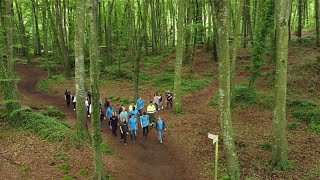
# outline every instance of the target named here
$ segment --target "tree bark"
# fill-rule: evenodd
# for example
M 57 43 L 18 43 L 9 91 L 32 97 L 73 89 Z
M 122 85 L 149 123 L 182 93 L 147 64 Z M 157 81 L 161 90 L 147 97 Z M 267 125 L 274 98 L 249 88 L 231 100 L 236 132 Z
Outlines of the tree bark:
M 41 45 L 40 36 L 38 14 L 38 0 L 32 0 L 32 8 L 34 17 L 35 29 L 35 35 L 36 41 L 35 39 L 36 44 L 35 49 L 36 55 L 40 55 L 41 53 Z
M 303 2 L 302 0 L 298 0 L 298 26 L 297 35 L 300 39 L 302 35 L 302 18 L 303 14 L 302 12 L 303 6 Z
M 103 161 L 103 157 L 101 149 L 101 145 L 102 141 L 100 127 L 100 109 L 99 100 L 100 96 L 99 89 L 99 70 L 98 66 L 99 54 L 98 40 L 97 23 L 97 0 L 90 0 L 89 13 L 88 13 L 90 28 L 89 38 L 90 62 L 90 73 L 91 91 L 92 99 L 91 103 L 92 109 L 91 115 L 92 133 L 92 145 L 94 156 L 94 164 L 95 166 L 94 179 L 99 180 L 106 179 L 106 174 L 104 168 Z
M 219 91 L 220 97 L 219 101 L 220 109 L 220 118 L 221 122 L 224 141 L 223 141 L 226 154 L 227 171 L 230 179 L 235 180 L 240 180 L 240 172 L 238 160 L 234 139 L 232 124 L 230 105 L 230 65 L 229 42 L 229 14 L 230 16 L 229 7 L 229 0 L 215 0 L 215 6 L 217 19 L 218 43 L 217 42 L 218 48 L 219 72 Z
M 85 8 L 86 0 L 78 0 L 76 5 L 77 7 L 76 11 L 75 26 L 76 31 L 75 32 L 75 39 L 74 43 L 75 49 L 75 72 L 76 94 L 76 102 L 77 106 L 76 111 L 77 117 L 76 128 L 76 132 L 78 136 L 85 140 L 88 140 L 90 136 L 89 135 L 87 123 L 86 113 L 86 109 L 84 105 L 85 103 L 85 75 L 84 50 L 84 38 L 85 30 L 84 32 L 85 24 Z
M 319 19 L 320 14 L 319 13 L 320 9 L 319 6 L 319 2 L 320 4 L 319 0 L 315 0 L 315 16 L 316 32 L 316 40 L 317 46 L 320 46 L 320 32 L 319 27 L 320 29 L 319 24 L 320 24 Z
M 288 21 L 290 10 L 290 0 L 276 0 L 276 19 L 276 49 L 275 56 L 276 64 L 275 89 L 275 103 L 273 123 L 274 123 L 274 147 L 272 151 L 272 166 L 283 170 L 286 168 L 287 160 L 287 150 L 286 127 L 286 99 L 287 77 L 287 70 L 288 48 Z
M 182 65 L 184 55 L 185 45 L 185 27 L 184 23 L 185 19 L 185 0 L 178 0 L 178 17 L 177 32 L 177 36 L 176 57 L 175 71 L 174 82 L 174 108 L 173 110 L 175 114 L 179 114 L 183 111 L 182 102 L 181 81 Z
M 23 49 L 22 51 L 24 56 L 28 56 L 29 52 L 28 51 L 28 41 L 26 33 L 26 31 L 24 23 L 23 15 L 21 5 L 18 1 L 19 0 L 15 0 L 15 5 L 17 13 L 19 24 L 20 34 L 21 38 L 19 39 L 21 39 L 22 49 Z

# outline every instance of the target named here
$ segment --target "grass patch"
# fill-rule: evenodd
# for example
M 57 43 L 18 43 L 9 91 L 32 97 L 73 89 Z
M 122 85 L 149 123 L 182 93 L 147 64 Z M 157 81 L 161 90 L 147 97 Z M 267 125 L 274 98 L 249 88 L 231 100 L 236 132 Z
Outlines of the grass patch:
M 59 165 L 59 169 L 65 174 L 67 174 L 68 173 L 70 169 L 70 165 L 66 163 L 63 163 Z
M 42 112 L 43 115 L 59 119 L 60 120 L 64 120 L 66 118 L 67 114 L 61 111 L 56 107 L 52 106 L 45 106 L 44 110 L 46 111 Z
M 120 98 L 117 96 L 111 96 L 110 99 L 111 102 L 114 102 L 119 101 Z
M 106 68 L 106 72 L 103 74 L 109 79 L 117 79 L 128 80 L 132 80 L 134 76 L 133 69 L 130 67 L 125 67 L 127 68 L 121 67 L 120 71 L 118 66 L 117 66 L 111 65 L 113 66 L 109 66 Z M 146 71 L 141 68 L 140 67 L 139 78 L 139 84 L 144 84 L 148 82 L 151 78 L 151 77 Z
M 21 166 L 20 169 L 21 172 L 26 172 L 30 170 L 30 168 L 26 166 Z
M 299 128 L 299 123 L 298 122 L 294 122 L 292 123 L 291 123 L 287 125 L 287 129 L 291 130 L 295 130 Z
M 128 97 L 124 97 L 126 98 L 122 98 L 120 101 L 120 104 L 121 106 L 128 105 L 131 101 Z
M 209 85 L 210 83 L 210 81 L 209 80 L 201 79 L 196 79 L 193 77 L 187 77 L 183 76 L 182 79 L 181 84 L 182 92 L 185 93 L 192 93 L 196 92 L 201 89 Z M 173 89 L 174 81 L 174 75 L 175 74 L 171 73 L 166 72 L 168 73 L 163 73 L 159 74 L 153 79 L 152 84 L 154 87 L 158 87 L 157 90 L 159 92 L 163 92 L 167 90 L 168 89 Z
M 81 176 L 85 176 L 89 174 L 89 170 L 85 169 L 80 169 L 79 173 Z
M 264 143 L 259 144 L 260 148 L 264 150 L 269 151 L 271 152 L 273 147 L 271 143 L 266 142 L 262 142 Z
M 235 86 L 234 97 L 236 102 L 240 102 L 247 106 L 249 106 L 255 103 L 256 103 L 260 96 L 258 91 L 254 88 L 252 88 L 248 86 L 245 85 Z
M 59 142 L 61 141 L 73 133 L 69 126 L 65 123 L 56 120 L 50 117 L 42 115 L 42 114 L 31 112 L 26 112 L 22 114 L 21 120 L 17 121 L 16 126 L 25 130 L 38 134 L 41 138 L 46 139 L 51 142 Z
M 263 94 L 265 95 L 261 95 L 257 103 L 258 103 L 258 105 L 262 108 L 272 110 L 274 107 L 274 103 L 273 96 L 268 94 Z
M 317 102 L 309 100 L 303 99 L 287 99 L 287 103 L 288 111 L 293 114 L 296 118 L 308 124 L 311 132 L 320 132 L 320 104 Z
M 70 158 L 63 154 L 57 154 L 55 155 L 54 156 L 54 160 L 59 161 L 68 161 Z
M 218 106 L 219 106 L 219 95 L 215 95 L 211 100 L 210 105 L 211 106 L 214 108 Z
M 66 82 L 66 78 L 62 75 L 55 75 L 53 76 L 52 76 L 48 79 L 41 80 L 37 85 L 39 90 L 42 92 L 48 93 L 52 86 L 52 84 L 61 84 Z
M 63 180 L 73 180 L 73 177 L 69 176 L 65 176 L 64 175 Z
M 176 127 L 172 124 L 171 124 L 167 126 L 171 129 L 174 129 Z
M 320 179 L 320 166 L 317 165 L 315 166 L 311 169 L 311 173 L 310 173 L 312 178 L 315 179 Z
M 310 93 L 314 93 L 318 91 L 316 89 L 312 87 L 313 88 L 309 88 L 308 91 Z
M 112 151 L 109 145 L 105 143 L 101 143 L 101 149 L 102 153 L 109 155 L 112 155 Z

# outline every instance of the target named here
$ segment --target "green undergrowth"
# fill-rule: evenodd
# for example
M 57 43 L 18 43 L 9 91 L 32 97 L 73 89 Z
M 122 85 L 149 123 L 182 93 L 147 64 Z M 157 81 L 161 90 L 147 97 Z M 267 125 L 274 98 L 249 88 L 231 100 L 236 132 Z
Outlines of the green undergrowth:
M 65 119 L 67 115 L 67 114 L 61 111 L 57 108 L 53 106 L 45 106 L 43 110 L 39 111 L 44 115 L 50 117 L 55 118 L 59 120 L 65 120 Z
M 66 82 L 66 78 L 62 75 L 54 75 L 47 79 L 41 80 L 37 85 L 38 89 L 43 92 L 49 92 L 53 84 L 61 84 Z
M 115 65 L 111 65 L 106 68 L 106 72 L 104 72 L 102 73 L 102 77 L 109 79 L 120 80 L 118 79 L 127 80 L 133 81 L 132 80 L 134 76 L 133 68 L 131 67 L 128 68 L 122 67 L 120 70 L 119 67 Z M 146 71 L 141 68 L 140 67 L 139 78 L 139 84 L 144 84 L 148 82 L 151 78 L 151 77 Z
M 112 155 L 113 153 L 113 152 L 110 147 L 109 144 L 105 143 L 101 143 L 101 149 L 102 153 L 109 155 Z
M 43 115 L 43 114 L 35 112 L 31 112 L 31 108 L 27 106 L 23 106 L 19 109 L 14 111 L 10 114 L 11 118 L 13 118 L 18 119 L 14 122 L 9 122 L 10 125 L 15 127 L 20 128 L 29 132 L 35 133 L 39 135 L 42 139 L 45 139 L 51 142 L 60 142 L 66 138 L 67 138 L 71 137 L 74 133 L 70 127 L 65 123 L 57 120 L 51 117 Z
M 292 114 L 299 120 L 308 124 L 311 132 L 320 132 L 320 103 L 315 101 L 303 99 L 287 99 L 287 108 L 288 112 Z
M 197 79 L 193 77 L 182 76 L 181 88 L 183 93 L 194 93 L 200 90 L 205 87 L 207 87 L 210 83 L 210 81 L 205 79 Z M 163 92 L 169 89 L 171 89 L 172 91 L 174 84 L 174 75 L 175 74 L 171 73 L 166 72 L 168 73 L 163 73 L 156 75 L 152 82 L 152 86 L 157 89 L 158 92 Z

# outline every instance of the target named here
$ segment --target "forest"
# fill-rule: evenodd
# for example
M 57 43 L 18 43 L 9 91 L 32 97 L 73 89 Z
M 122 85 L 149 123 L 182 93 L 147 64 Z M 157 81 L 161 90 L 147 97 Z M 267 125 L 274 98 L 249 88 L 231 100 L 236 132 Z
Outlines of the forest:
M 109 179 L 221 179 L 225 180 L 296 179 L 320 180 L 320 73 L 319 0 L 0 0 L 0 179 L 61 179 L 65 180 L 80 179 L 104 180 Z

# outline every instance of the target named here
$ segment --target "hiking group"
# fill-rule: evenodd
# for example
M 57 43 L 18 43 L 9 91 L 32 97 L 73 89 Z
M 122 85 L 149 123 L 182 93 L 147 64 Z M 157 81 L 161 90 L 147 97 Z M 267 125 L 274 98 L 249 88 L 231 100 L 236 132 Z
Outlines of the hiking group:
M 99 99 L 100 109 L 100 127 L 102 132 L 103 122 L 107 120 L 108 126 L 111 130 L 112 134 L 116 137 L 117 133 L 118 128 L 121 136 L 120 139 L 127 146 L 127 135 L 130 134 L 131 140 L 135 143 L 137 139 L 139 123 L 142 130 L 143 139 L 146 140 L 149 132 L 154 126 L 158 134 L 158 139 L 161 145 L 163 141 L 163 131 L 166 131 L 166 125 L 163 119 L 158 114 L 158 118 L 156 121 L 155 113 L 159 112 L 164 107 L 163 103 L 162 96 L 157 93 L 153 95 L 153 100 L 150 102 L 145 111 L 145 103 L 143 99 L 139 98 L 136 102 L 132 102 L 128 107 L 128 112 L 125 106 L 121 106 L 117 112 L 111 105 L 107 98 L 105 98 L 104 107 L 102 107 L 102 102 L 101 98 Z M 73 110 L 76 111 L 76 96 L 71 94 L 70 90 L 65 90 L 65 99 L 68 107 L 70 107 L 71 100 L 73 104 Z M 87 92 L 85 102 L 85 106 L 87 111 L 87 115 L 90 119 L 92 106 L 91 105 L 91 96 L 90 92 Z M 166 108 L 172 108 L 173 102 L 173 94 L 168 90 L 166 93 Z

